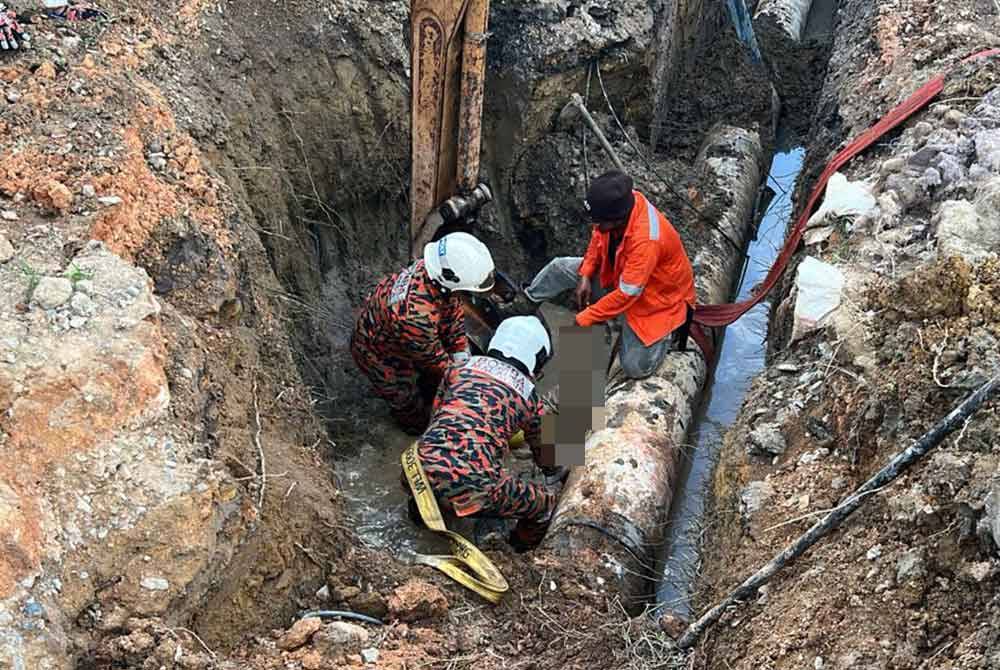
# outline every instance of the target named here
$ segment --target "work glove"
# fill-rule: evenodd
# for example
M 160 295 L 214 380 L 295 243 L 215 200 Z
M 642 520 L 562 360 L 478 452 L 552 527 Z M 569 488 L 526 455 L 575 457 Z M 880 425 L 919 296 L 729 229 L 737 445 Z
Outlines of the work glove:
M 0 2 L 0 51 L 17 50 L 27 43 L 27 36 L 23 31 L 14 11 L 8 9 L 4 3 Z

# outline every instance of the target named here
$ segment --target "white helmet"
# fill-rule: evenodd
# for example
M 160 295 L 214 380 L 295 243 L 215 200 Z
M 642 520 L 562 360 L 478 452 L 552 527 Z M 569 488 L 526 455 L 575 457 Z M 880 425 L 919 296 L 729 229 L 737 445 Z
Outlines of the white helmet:
M 537 373 L 553 353 L 549 333 L 540 319 L 536 316 L 514 316 L 503 320 L 498 327 L 488 345 L 488 351 L 495 350 L 522 363 L 532 374 Z
M 431 279 L 447 289 L 480 293 L 489 291 L 493 288 L 495 280 L 495 266 L 491 255 L 486 245 L 469 233 L 457 232 L 446 235 L 439 240 L 425 245 L 423 255 L 427 272 Z

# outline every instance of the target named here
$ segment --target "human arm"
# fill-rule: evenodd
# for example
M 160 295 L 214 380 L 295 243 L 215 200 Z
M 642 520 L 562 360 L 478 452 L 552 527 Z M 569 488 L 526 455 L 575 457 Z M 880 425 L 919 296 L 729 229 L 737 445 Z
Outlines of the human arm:
M 402 344 L 409 358 L 417 368 L 441 378 L 447 370 L 451 360 L 449 353 L 444 349 L 439 332 L 437 319 L 425 309 L 416 309 L 410 311 L 405 324 Z
M 595 226 L 592 230 L 588 246 L 577 273 L 582 277 L 590 278 L 600 269 L 603 244 L 603 236 Z
M 445 351 L 454 363 L 461 363 L 467 360 L 471 355 L 469 342 L 465 326 L 465 316 L 462 299 L 452 294 L 445 298 L 445 303 L 442 307 L 439 321 L 442 345 Z
M 649 240 L 643 240 L 634 244 L 626 251 L 627 255 L 624 268 L 618 283 L 613 290 L 596 303 L 577 314 L 576 321 L 577 325 L 585 327 L 609 320 L 625 312 L 641 295 L 658 262 L 658 248 L 656 242 Z

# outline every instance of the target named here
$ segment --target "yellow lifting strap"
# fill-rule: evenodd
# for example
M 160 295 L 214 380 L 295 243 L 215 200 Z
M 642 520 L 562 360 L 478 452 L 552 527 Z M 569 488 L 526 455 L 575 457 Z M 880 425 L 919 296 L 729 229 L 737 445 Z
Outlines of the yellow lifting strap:
M 447 529 L 436 500 L 418 456 L 418 444 L 415 442 L 402 453 L 401 463 L 421 516 L 428 528 L 447 537 L 451 546 L 452 555 L 437 555 L 415 554 L 414 561 L 438 569 L 460 584 L 473 591 L 492 603 L 498 604 L 510 587 L 496 565 L 471 542 L 459 534 Z

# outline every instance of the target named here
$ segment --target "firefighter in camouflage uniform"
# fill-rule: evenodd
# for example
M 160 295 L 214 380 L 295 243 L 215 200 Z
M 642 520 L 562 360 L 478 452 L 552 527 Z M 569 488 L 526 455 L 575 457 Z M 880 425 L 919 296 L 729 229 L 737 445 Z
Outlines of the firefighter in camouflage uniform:
M 502 464 L 512 436 L 521 429 L 536 461 L 546 474 L 548 484 L 554 484 L 563 469 L 542 463 L 541 455 L 541 426 L 542 404 L 534 383 L 535 377 L 552 354 L 550 337 L 543 323 L 536 316 L 519 316 L 503 320 L 490 342 L 486 356 L 474 356 L 464 363 L 450 368 L 437 396 L 430 425 L 418 441 L 418 457 L 440 506 L 460 517 L 518 519 L 509 542 L 521 550 L 535 546 L 542 538 L 556 504 L 556 494 L 547 486 L 525 480 L 510 473 Z
M 456 291 L 486 292 L 492 289 L 494 282 L 494 263 L 487 247 L 469 233 L 453 233 L 425 246 L 423 258 L 380 282 L 366 301 L 351 338 L 351 352 L 356 363 L 371 382 L 377 395 L 387 402 L 397 423 L 410 434 L 418 435 L 428 425 L 431 405 L 439 384 L 450 364 L 463 362 L 470 357 L 461 298 Z

